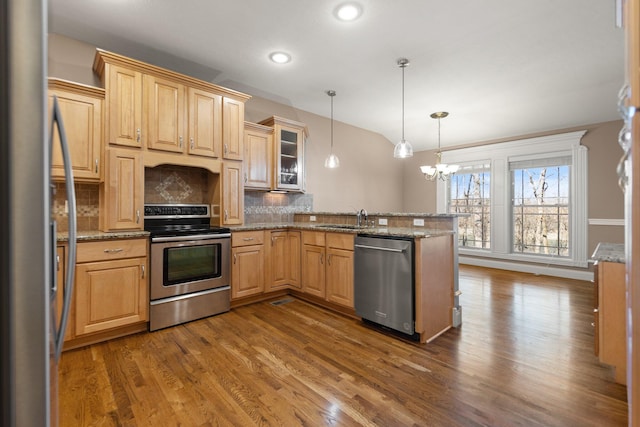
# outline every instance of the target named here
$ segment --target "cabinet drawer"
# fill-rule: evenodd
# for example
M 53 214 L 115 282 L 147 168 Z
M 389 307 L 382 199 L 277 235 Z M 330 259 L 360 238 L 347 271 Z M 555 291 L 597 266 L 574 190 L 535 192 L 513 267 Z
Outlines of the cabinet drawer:
M 232 232 L 232 247 L 246 246 L 253 245 L 259 245 L 264 243 L 264 231 L 247 231 L 243 232 Z
M 325 232 L 321 232 L 303 231 L 303 244 L 308 245 L 325 246 Z
M 92 242 L 82 242 L 78 243 L 78 248 L 77 252 L 76 263 L 80 263 L 98 261 L 136 257 L 147 257 L 147 239 L 127 239 L 125 240 L 104 240 Z
M 326 246 L 328 247 L 353 251 L 354 249 L 354 235 L 346 233 L 326 233 Z

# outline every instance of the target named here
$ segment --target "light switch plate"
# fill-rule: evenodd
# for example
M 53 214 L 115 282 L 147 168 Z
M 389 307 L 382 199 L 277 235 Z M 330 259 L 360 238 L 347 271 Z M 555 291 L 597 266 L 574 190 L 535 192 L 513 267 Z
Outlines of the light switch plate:
M 414 219 L 413 221 L 413 225 L 416 226 L 424 226 L 424 219 Z
M 315 215 L 311 215 L 310 217 L 310 221 L 313 222 L 317 221 L 316 220 L 316 216 Z
M 386 218 L 379 218 L 378 220 L 378 224 L 382 226 L 386 226 L 388 223 Z

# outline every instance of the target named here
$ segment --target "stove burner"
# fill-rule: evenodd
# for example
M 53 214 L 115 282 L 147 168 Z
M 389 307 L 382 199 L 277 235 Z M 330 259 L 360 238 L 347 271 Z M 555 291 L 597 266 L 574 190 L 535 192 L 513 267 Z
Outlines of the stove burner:
M 230 229 L 210 225 L 209 205 L 167 204 L 153 205 L 149 204 L 144 207 L 145 216 L 144 229 L 150 233 L 151 237 L 164 237 L 230 233 Z

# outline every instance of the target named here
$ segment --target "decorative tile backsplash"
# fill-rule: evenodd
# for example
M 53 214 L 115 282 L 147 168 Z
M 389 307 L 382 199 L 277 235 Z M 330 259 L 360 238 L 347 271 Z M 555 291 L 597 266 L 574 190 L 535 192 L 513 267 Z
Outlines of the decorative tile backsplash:
M 207 196 L 209 185 L 209 172 L 204 169 L 170 165 L 164 165 L 151 168 L 145 168 L 145 190 L 144 203 L 165 204 L 187 203 L 196 204 L 208 204 Z
M 310 194 L 288 193 L 245 192 L 244 203 L 245 224 L 284 222 L 284 223 L 293 222 L 294 214 L 305 212 L 311 212 L 313 207 L 313 196 Z
M 77 221 L 77 231 L 93 231 L 98 230 L 99 224 L 99 184 L 75 184 Z M 68 215 L 65 211 L 65 202 L 68 201 L 65 183 L 55 183 L 55 193 L 52 197 L 52 204 L 51 213 L 57 224 L 57 230 L 61 232 L 68 232 Z

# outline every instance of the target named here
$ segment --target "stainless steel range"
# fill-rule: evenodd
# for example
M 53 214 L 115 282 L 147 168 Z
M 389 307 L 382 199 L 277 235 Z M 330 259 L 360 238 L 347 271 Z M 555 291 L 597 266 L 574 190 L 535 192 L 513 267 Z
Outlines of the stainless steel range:
M 144 211 L 145 229 L 150 232 L 150 330 L 152 331 L 228 311 L 230 310 L 230 232 L 228 228 L 214 227 L 210 225 L 210 205 L 174 204 L 147 204 Z

